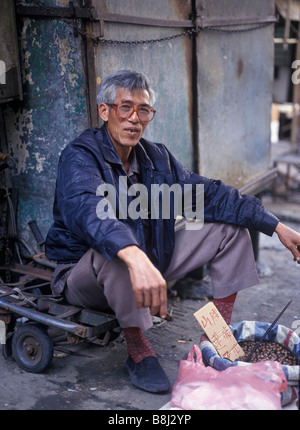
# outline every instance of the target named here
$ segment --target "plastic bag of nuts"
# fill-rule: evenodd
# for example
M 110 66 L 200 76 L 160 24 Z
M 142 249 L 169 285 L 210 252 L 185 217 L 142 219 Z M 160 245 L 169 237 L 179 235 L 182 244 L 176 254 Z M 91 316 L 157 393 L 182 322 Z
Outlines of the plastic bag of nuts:
M 285 354 L 285 350 L 291 352 L 300 363 L 300 339 L 297 334 L 287 327 L 280 325 L 275 325 L 270 332 L 265 340 L 264 347 L 273 349 L 275 343 L 280 345 L 285 348 L 279 352 Z M 253 321 L 243 321 L 230 325 L 231 330 L 238 343 L 249 341 L 256 343 L 261 339 L 270 325 L 269 323 Z M 234 362 L 220 356 L 210 341 L 204 335 L 200 342 L 200 348 L 203 357 L 203 361 L 208 365 L 218 370 L 224 370 L 232 366 L 248 365 L 241 359 Z M 297 390 L 300 378 L 300 366 L 297 364 L 282 364 L 282 368 L 285 374 L 288 384 L 287 390 L 282 393 L 282 406 L 287 405 L 293 401 L 298 397 Z M 270 355 L 275 351 L 269 351 L 268 359 L 273 357 L 272 361 L 278 361 L 279 357 Z M 247 356 L 246 348 L 242 346 Z M 263 356 L 268 351 L 263 351 L 262 354 Z

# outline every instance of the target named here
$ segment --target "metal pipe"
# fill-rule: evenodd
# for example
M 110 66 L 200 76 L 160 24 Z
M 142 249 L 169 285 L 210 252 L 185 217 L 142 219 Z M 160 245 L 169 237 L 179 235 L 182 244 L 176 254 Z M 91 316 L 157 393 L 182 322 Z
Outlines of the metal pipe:
M 19 306 L 9 302 L 3 299 L 0 299 L 0 307 L 6 310 L 40 323 L 49 326 L 69 332 L 74 334 L 80 337 L 89 337 L 88 328 L 69 321 L 64 320 L 53 316 L 44 314 L 35 310 Z

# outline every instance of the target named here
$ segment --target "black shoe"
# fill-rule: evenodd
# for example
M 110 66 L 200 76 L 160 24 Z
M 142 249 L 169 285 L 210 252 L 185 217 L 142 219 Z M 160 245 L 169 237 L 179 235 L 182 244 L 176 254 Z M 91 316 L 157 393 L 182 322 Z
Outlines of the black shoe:
M 143 390 L 155 393 L 159 393 L 166 392 L 170 389 L 170 384 L 167 376 L 162 368 L 159 363 L 156 357 L 149 356 L 145 358 L 138 363 L 134 362 L 131 357 L 128 357 L 126 364 L 127 369 L 132 383 L 139 388 Z

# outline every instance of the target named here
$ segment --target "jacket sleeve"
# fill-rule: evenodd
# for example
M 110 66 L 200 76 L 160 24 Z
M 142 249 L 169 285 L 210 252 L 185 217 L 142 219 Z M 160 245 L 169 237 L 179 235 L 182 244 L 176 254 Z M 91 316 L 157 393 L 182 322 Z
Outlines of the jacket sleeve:
M 272 236 L 279 221 L 276 216 L 266 210 L 258 198 L 250 195 L 242 195 L 239 190 L 226 184 L 220 180 L 210 179 L 193 173 L 176 160 L 173 155 L 169 153 L 170 161 L 175 181 L 182 184 L 204 184 L 204 220 L 207 222 L 220 222 L 232 224 L 261 232 L 267 235 Z
M 63 223 L 77 242 L 82 242 L 101 253 L 109 260 L 116 256 L 117 252 L 124 247 L 131 245 L 135 245 L 139 246 L 137 239 L 131 229 L 124 223 L 113 217 L 108 217 L 105 219 L 100 219 L 97 214 L 97 206 L 104 197 L 97 193 L 98 186 L 104 183 L 96 161 L 93 156 L 84 149 L 79 146 L 73 146 L 62 152 L 60 159 L 58 169 L 56 192 L 56 202 L 57 210 Z

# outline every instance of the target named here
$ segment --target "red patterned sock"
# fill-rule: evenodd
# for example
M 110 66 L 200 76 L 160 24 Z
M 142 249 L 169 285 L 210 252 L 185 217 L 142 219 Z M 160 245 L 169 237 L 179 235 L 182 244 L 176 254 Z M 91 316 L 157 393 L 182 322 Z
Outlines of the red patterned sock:
M 151 345 L 144 335 L 141 329 L 137 327 L 131 327 L 123 329 L 125 336 L 126 341 L 129 355 L 136 363 L 140 362 L 144 358 L 150 356 L 155 356 L 155 353 Z
M 213 302 L 228 325 L 229 324 L 231 323 L 231 318 L 235 301 L 237 294 L 238 293 L 234 293 L 234 294 L 225 298 L 219 299 L 214 299 Z

